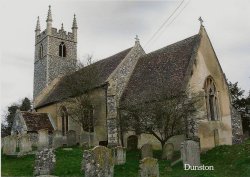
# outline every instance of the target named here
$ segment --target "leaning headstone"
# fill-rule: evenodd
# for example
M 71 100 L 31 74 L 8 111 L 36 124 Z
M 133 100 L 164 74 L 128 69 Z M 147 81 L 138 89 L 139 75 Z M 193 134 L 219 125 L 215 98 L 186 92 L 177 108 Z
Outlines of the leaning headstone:
M 181 156 L 183 163 L 184 167 L 186 165 L 184 164 L 189 164 L 191 166 L 199 166 L 200 164 L 200 152 L 199 143 L 191 140 L 188 140 L 181 143 Z
M 32 141 L 31 143 L 30 138 L 28 134 L 25 134 L 21 135 L 19 139 L 20 141 L 19 147 L 20 149 L 19 155 L 24 155 L 29 152 L 32 151 Z
M 63 145 L 63 140 L 62 131 L 58 130 L 56 130 L 53 132 L 52 147 L 55 148 L 62 147 Z
M 106 147 L 102 146 L 97 146 L 93 148 L 94 149 L 84 151 L 82 165 L 82 169 L 85 173 L 85 177 L 113 177 L 114 173 L 114 166 L 111 150 Z
M 153 153 L 152 146 L 151 144 L 144 144 L 141 148 L 141 157 L 142 159 L 146 157 L 153 157 Z
M 118 146 L 112 149 L 113 153 L 113 157 L 115 165 L 121 165 L 126 163 L 126 150 L 125 148 L 121 146 Z
M 42 175 L 48 175 L 52 174 L 53 171 L 55 166 L 56 161 L 56 157 L 54 153 L 53 149 L 45 148 L 43 150 L 39 151 L 36 153 L 36 157 L 34 169 L 34 174 L 35 176 Z
M 76 143 L 76 132 L 73 130 L 69 130 L 67 133 L 67 146 L 72 146 L 76 145 L 77 141 Z
M 14 135 L 9 135 L 11 136 L 6 136 L 4 139 L 3 154 L 10 155 L 15 155 L 16 153 L 17 141 L 17 137 Z
M 163 148 L 162 155 L 162 159 L 172 160 L 174 153 L 174 145 L 172 143 L 168 143 L 164 145 Z
M 48 130 L 46 129 L 40 129 L 42 130 L 38 130 L 38 143 L 37 148 L 38 150 L 42 150 L 44 148 L 48 148 L 49 146 L 49 141 Z
M 145 158 L 140 161 L 139 170 L 139 176 L 142 177 L 159 177 L 159 169 L 158 160 L 154 158 L 148 157 Z

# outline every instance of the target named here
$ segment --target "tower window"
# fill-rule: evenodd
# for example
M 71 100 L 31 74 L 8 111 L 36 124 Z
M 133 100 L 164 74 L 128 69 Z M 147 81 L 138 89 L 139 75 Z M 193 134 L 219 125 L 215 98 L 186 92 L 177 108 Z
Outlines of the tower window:
M 59 46 L 59 56 L 62 57 L 66 57 L 66 47 L 63 41 Z
M 39 57 L 40 59 L 43 58 L 43 45 L 41 43 L 39 51 Z
M 205 86 L 206 99 L 207 111 L 208 119 L 212 121 L 220 119 L 219 118 L 219 113 L 217 93 L 215 84 L 212 78 L 210 77 L 206 79 Z

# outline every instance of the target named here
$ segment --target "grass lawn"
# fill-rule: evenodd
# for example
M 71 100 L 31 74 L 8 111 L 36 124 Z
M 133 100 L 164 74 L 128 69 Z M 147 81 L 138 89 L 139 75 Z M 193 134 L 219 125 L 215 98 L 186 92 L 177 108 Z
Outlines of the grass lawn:
M 169 166 L 169 162 L 165 160 L 160 160 L 160 151 L 154 151 L 154 157 L 159 159 L 160 176 L 163 177 L 228 177 L 250 177 L 250 140 L 244 144 L 229 146 L 221 146 L 214 148 L 206 153 L 201 155 L 201 160 L 204 165 L 213 165 L 215 170 L 213 171 L 184 171 L 181 163 L 176 164 L 172 169 L 172 171 L 166 171 L 165 167 Z M 83 149 L 79 147 L 74 147 L 73 150 L 69 151 L 61 149 L 62 148 L 56 150 L 56 159 L 57 161 L 55 170 L 54 175 L 59 176 L 83 176 L 80 171 Z M 7 156 L 3 155 L 1 160 L 2 164 L 2 176 L 32 176 L 34 160 L 35 159 L 34 155 L 25 156 L 20 158 Z M 138 167 L 140 156 L 138 151 L 128 151 L 127 154 L 127 163 L 124 165 L 115 166 L 115 177 L 138 177 Z

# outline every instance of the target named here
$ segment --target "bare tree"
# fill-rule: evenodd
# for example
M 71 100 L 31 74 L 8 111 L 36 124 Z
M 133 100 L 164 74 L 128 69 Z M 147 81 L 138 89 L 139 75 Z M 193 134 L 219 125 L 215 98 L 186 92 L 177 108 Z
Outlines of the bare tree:
M 162 148 L 169 139 L 174 136 L 183 134 L 188 136 L 188 134 L 190 123 L 190 118 L 195 114 L 197 109 L 199 106 L 199 98 L 198 94 L 194 94 L 193 93 L 191 97 L 190 91 L 184 90 L 179 90 L 169 85 L 162 75 L 159 74 L 157 78 L 159 83 L 157 89 L 153 88 L 149 92 L 148 96 L 148 101 L 142 102 L 138 101 L 139 98 L 136 97 L 125 104 L 124 104 L 119 108 L 120 112 L 119 127 L 121 132 L 134 131 L 138 134 L 144 133 L 153 135 L 161 144 Z
M 86 58 L 87 62 L 88 65 L 84 67 L 83 63 L 79 61 L 77 63 L 77 70 L 76 72 L 69 75 L 65 76 L 62 81 L 65 89 L 64 91 L 65 93 L 69 93 L 70 98 L 69 98 L 64 101 L 69 117 L 75 122 L 81 126 L 82 130 L 88 132 L 89 136 L 89 140 L 88 144 L 90 147 L 91 135 L 91 134 L 94 130 L 94 126 L 95 122 L 93 114 L 93 111 L 94 107 L 92 101 L 90 97 L 90 92 L 93 87 L 95 87 L 95 84 L 98 79 L 98 74 L 97 69 L 95 65 L 91 65 L 92 63 L 92 56 L 88 55 L 87 60 Z

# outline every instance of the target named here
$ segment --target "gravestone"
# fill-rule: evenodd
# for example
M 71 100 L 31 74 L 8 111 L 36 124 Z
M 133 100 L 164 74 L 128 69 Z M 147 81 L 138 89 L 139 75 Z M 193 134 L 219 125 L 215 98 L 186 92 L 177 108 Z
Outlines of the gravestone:
M 159 169 L 158 160 L 154 158 L 150 157 L 147 157 L 145 158 L 140 161 L 139 170 L 139 176 L 142 177 L 159 177 Z
M 130 150 L 136 150 L 138 146 L 138 137 L 136 135 L 132 135 L 128 137 L 127 142 L 127 149 Z
M 164 145 L 163 148 L 162 155 L 162 159 L 172 160 L 174 153 L 174 145 L 172 143 L 168 143 Z
M 19 155 L 24 155 L 28 152 L 32 151 L 32 142 L 30 140 L 30 136 L 28 134 L 24 134 L 20 136 L 19 141 L 20 139 L 19 146 L 20 150 Z
M 3 154 L 10 155 L 15 155 L 16 153 L 17 141 L 17 137 L 14 135 L 9 135 L 11 136 L 6 136 L 4 139 Z
M 153 157 L 153 153 L 152 146 L 151 144 L 144 144 L 141 148 L 141 157 L 142 159 L 146 157 Z
M 102 146 L 97 146 L 93 148 L 94 149 L 84 151 L 82 165 L 82 169 L 85 173 L 85 177 L 113 177 L 114 173 L 114 165 L 111 150 L 106 147 Z
M 38 130 L 38 143 L 37 148 L 38 150 L 42 150 L 44 148 L 48 148 L 49 146 L 49 141 L 48 130 L 46 129 L 40 129 L 42 130 Z
M 80 137 L 80 145 L 88 145 L 89 140 L 89 136 L 87 132 L 81 132 Z
M 35 176 L 42 175 L 48 175 L 52 174 L 53 171 L 55 166 L 56 161 L 56 157 L 54 153 L 53 149 L 45 148 L 43 150 L 39 151 L 36 153 L 36 157 L 34 169 L 34 174 Z
M 115 165 L 121 165 L 126 163 L 126 150 L 125 148 L 121 146 L 118 146 L 112 149 L 113 153 L 113 157 Z
M 215 146 L 218 146 L 219 144 L 219 134 L 218 129 L 215 129 L 214 132 L 214 140 Z
M 181 156 L 183 163 L 183 165 L 188 164 L 192 166 L 199 166 L 200 164 L 200 152 L 199 143 L 191 140 L 187 140 L 182 143 L 181 144 Z
M 55 130 L 53 133 L 52 147 L 56 149 L 56 148 L 64 146 L 63 145 L 63 140 L 62 131 L 58 130 Z
M 77 144 L 76 139 L 76 132 L 74 130 L 70 130 L 68 131 L 66 137 L 67 135 L 67 146 L 73 146 Z

